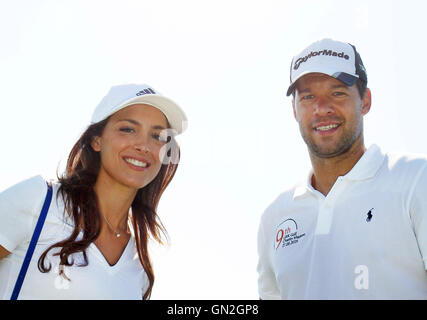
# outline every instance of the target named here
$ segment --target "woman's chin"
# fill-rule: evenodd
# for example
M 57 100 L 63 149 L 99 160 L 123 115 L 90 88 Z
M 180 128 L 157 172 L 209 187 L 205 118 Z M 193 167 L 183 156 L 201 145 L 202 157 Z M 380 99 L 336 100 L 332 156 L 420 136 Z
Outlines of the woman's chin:
M 151 178 L 142 180 L 132 180 L 132 179 L 124 181 L 121 183 L 131 189 L 138 190 L 143 188 L 147 186 L 150 182 L 154 180 L 155 176 Z

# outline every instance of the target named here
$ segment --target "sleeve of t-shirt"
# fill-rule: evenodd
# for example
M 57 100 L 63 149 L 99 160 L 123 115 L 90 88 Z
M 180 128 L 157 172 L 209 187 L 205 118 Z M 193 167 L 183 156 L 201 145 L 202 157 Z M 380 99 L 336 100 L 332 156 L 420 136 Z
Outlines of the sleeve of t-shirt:
M 266 241 L 265 227 L 264 223 L 261 221 L 258 232 L 258 262 L 257 266 L 258 278 L 258 290 L 259 298 L 265 300 L 276 300 L 280 299 L 280 293 L 277 284 L 274 271 L 273 270 L 271 264 L 270 252 L 267 240 Z
M 45 198 L 47 191 L 47 186 L 45 180 L 40 176 L 35 176 L 14 185 L 0 193 L 0 245 L 10 252 L 13 252 L 15 248 L 25 241 L 29 241 L 31 237 Z
M 415 179 L 414 187 L 411 199 L 410 213 L 415 233 L 420 250 L 423 260 L 426 271 L 427 269 L 427 163 L 426 163 Z

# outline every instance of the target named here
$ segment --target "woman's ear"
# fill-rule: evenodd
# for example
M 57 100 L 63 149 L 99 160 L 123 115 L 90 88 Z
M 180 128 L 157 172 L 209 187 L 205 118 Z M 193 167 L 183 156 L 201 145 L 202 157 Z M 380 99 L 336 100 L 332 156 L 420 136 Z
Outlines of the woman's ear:
M 91 142 L 91 146 L 94 151 L 99 152 L 101 151 L 101 138 L 98 136 L 94 136 L 96 137 L 93 137 Z

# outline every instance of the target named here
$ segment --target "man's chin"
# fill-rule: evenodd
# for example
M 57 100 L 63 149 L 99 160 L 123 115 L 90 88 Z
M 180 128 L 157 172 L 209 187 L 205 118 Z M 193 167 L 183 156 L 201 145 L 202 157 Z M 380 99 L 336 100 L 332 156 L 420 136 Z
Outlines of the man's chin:
M 309 150 L 311 154 L 319 158 L 326 159 L 337 157 L 349 151 L 351 147 L 351 144 L 347 145 L 341 146 L 327 146 L 309 145 Z

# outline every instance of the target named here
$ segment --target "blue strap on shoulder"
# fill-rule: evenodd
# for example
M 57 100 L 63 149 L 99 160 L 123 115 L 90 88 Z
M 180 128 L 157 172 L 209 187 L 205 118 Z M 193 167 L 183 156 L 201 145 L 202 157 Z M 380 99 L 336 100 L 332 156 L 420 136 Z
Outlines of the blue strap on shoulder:
M 17 300 L 17 298 L 21 289 L 27 270 L 32 258 L 33 253 L 43 227 L 50 205 L 52 197 L 52 186 L 47 182 L 48 189 L 44 203 L 39 217 L 32 237 L 27 251 L 19 274 L 12 293 L 11 300 Z

